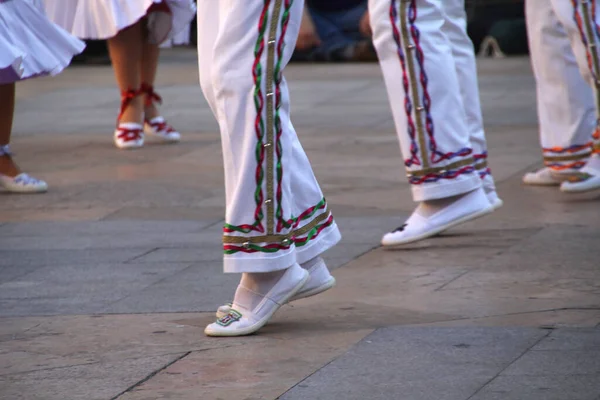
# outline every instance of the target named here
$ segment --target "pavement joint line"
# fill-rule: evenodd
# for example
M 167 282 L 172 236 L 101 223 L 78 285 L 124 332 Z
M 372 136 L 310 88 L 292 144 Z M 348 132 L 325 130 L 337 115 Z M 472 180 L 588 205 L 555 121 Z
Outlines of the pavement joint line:
M 143 379 L 132 385 L 126 389 L 122 392 L 111 398 L 110 400 L 116 400 L 130 391 L 143 384 L 162 371 L 191 354 L 193 352 L 188 351 L 162 367 L 154 371 L 148 375 Z
M 347 347 L 345 351 L 332 359 L 320 367 L 317 368 L 312 372 L 303 378 L 286 390 L 281 394 L 274 399 L 278 400 L 296 387 L 300 385 L 315 374 L 324 368 L 325 368 L 331 364 L 344 355 L 348 353 L 349 350 L 357 345 L 360 341 L 364 340 L 379 329 L 374 329 L 365 335 L 356 342 L 351 345 Z
M 477 320 L 489 318 L 503 317 L 508 316 L 523 315 L 541 313 L 564 311 L 600 311 L 600 307 L 593 307 L 589 308 L 585 307 L 566 307 L 564 308 L 560 308 L 537 310 L 528 311 L 502 314 L 496 314 L 474 317 L 469 317 L 452 319 L 430 322 L 426 322 L 414 324 L 409 324 L 406 326 L 413 326 L 428 325 L 440 323 L 453 322 L 473 320 Z M 538 329 L 556 329 L 556 327 L 552 326 L 539 326 Z M 598 323 L 597 328 L 600 328 L 600 323 Z
M 444 283 L 440 286 L 434 289 L 433 291 L 436 292 L 440 291 L 447 286 L 464 276 L 470 272 L 471 272 L 483 267 L 480 266 L 473 269 L 468 269 L 463 272 L 455 277 Z M 498 254 L 496 254 L 496 256 L 500 254 L 501 252 Z
M 94 361 L 92 362 L 72 364 L 63 366 L 61 366 L 44 368 L 14 372 L 4 374 L 0 374 L 0 377 L 5 377 L 18 375 L 43 371 L 62 369 L 74 367 L 90 365 L 99 364 L 102 362 L 100 361 Z
M 33 269 L 29 271 L 24 272 L 14 277 L 13 278 L 3 282 L 0 284 L 8 283 L 12 282 L 25 276 L 35 272 L 44 267 L 44 265 L 39 265 L 34 267 L 33 268 Z M 8 298 L 3 298 L 3 300 L 22 300 L 22 298 L 12 298 L 14 299 Z
M 514 247 L 519 245 L 537 235 L 545 229 L 545 227 L 539 227 L 541 228 L 530 229 L 532 228 L 520 229 L 520 231 L 527 231 L 532 230 L 531 234 L 530 234 L 503 248 L 494 253 L 493 257 L 489 258 L 490 261 L 498 257 L 503 255 Z M 468 273 L 476 271 L 484 267 L 485 266 L 481 265 L 480 266 L 466 271 L 458 276 L 443 284 L 439 287 L 433 290 L 434 292 L 441 291 L 445 287 L 457 280 Z
M 519 360 L 526 354 L 535 346 L 545 339 L 551 334 L 552 330 L 550 329 L 537 328 L 542 330 L 546 330 L 546 333 L 525 350 L 513 360 L 510 362 L 503 368 L 494 376 L 486 382 L 470 396 L 465 400 L 470 400 L 479 393 L 487 386 L 497 378 L 512 365 Z
M 154 252 L 161 249 L 161 247 L 157 247 L 153 248 L 149 249 L 151 250 L 146 251 L 143 253 L 133 257 L 129 259 L 124 261 L 123 264 L 128 264 L 136 260 Z

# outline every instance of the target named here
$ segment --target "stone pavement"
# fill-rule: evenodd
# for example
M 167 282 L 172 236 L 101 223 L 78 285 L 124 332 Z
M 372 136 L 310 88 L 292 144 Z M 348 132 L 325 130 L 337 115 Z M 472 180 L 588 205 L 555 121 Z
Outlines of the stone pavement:
M 287 72 L 293 96 L 293 120 L 344 234 L 343 242 L 326 256 L 339 284 L 328 293 L 285 306 L 260 334 L 243 338 L 207 339 L 201 331 L 213 318 L 215 307 L 231 298 L 238 277 L 221 274 L 219 242 L 224 200 L 221 157 L 217 127 L 198 88 L 194 52 L 190 50 L 165 51 L 158 80 L 165 102 L 164 113 L 184 135 L 183 144 L 166 146 L 149 145 L 141 151 L 116 151 L 110 139 L 119 100 L 110 68 L 75 66 L 57 78 L 28 81 L 19 84 L 14 144 L 21 166 L 50 183 L 52 191 L 42 196 L 0 195 L 0 400 L 311 399 L 504 400 L 600 400 L 600 193 L 568 196 L 553 188 L 523 187 L 520 182 L 522 173 L 540 165 L 536 128 L 534 87 L 527 58 L 480 61 L 480 85 L 491 153 L 491 162 L 505 206 L 493 215 L 452 230 L 442 236 L 396 250 L 377 248 L 381 233 L 400 224 L 413 208 L 405 178 L 382 81 L 377 65 L 293 65 Z

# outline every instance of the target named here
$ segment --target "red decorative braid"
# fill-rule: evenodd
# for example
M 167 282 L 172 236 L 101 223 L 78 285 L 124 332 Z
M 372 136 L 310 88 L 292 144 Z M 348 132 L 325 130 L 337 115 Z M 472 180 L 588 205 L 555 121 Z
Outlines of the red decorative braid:
M 140 92 L 145 95 L 145 106 L 150 106 L 154 103 L 162 104 L 162 98 L 158 93 L 154 91 L 154 87 L 151 85 L 144 83 L 142 83 L 141 87 Z
M 118 133 L 117 137 L 125 142 L 137 141 L 138 140 L 142 138 L 142 129 L 137 128 L 135 129 L 123 128 L 122 126 L 118 126 L 120 127 L 117 127 Z
M 150 120 L 146 120 L 147 125 L 148 124 L 158 132 L 164 132 L 168 133 L 175 132 L 175 129 L 165 121 L 159 122 L 151 122 Z
M 120 121 L 125 111 L 129 105 L 130 105 L 134 98 L 141 94 L 141 89 L 133 90 L 135 89 L 129 89 L 126 91 L 122 91 L 121 94 L 121 105 L 119 114 L 117 119 L 117 123 Z
M 333 217 L 331 214 L 326 221 L 312 229 L 305 237 L 301 238 L 294 237 L 289 240 L 289 242 L 283 243 L 271 243 L 263 246 L 259 245 L 251 244 L 244 246 L 230 245 L 228 244 L 223 246 L 224 253 L 229 255 L 240 252 L 247 253 L 258 253 L 256 252 L 273 253 L 282 250 L 286 250 L 291 248 L 292 244 L 298 247 L 302 247 L 318 236 L 325 229 L 333 224 Z
M 451 170 L 441 173 L 430 173 L 425 175 L 421 177 L 413 177 L 415 176 L 409 178 L 409 183 L 416 185 L 427 183 L 436 182 L 442 179 L 454 179 L 463 174 L 471 173 L 475 171 L 474 167 L 470 165 L 461 168 L 457 170 Z
M 553 170 L 560 171 L 570 169 L 579 169 L 583 168 L 586 164 L 586 161 L 577 161 L 572 163 L 566 164 L 547 162 L 544 163 L 547 167 Z
M 549 152 L 561 154 L 568 153 L 576 153 L 587 149 L 591 147 L 592 146 L 592 142 L 588 142 L 588 143 L 581 145 L 574 145 L 566 148 L 560 147 L 543 148 L 541 149 L 545 152 Z

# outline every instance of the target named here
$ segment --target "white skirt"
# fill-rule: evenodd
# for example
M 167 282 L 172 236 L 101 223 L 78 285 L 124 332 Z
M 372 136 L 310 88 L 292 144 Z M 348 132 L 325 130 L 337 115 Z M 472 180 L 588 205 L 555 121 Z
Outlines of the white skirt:
M 41 9 L 35 6 L 31 0 L 0 0 L 0 84 L 5 84 L 37 76 L 58 74 L 70 64 L 73 56 L 82 52 L 85 47 L 84 43 L 48 20 Z
M 149 9 L 153 4 L 162 2 L 162 0 L 43 0 L 49 18 L 76 36 L 82 39 L 92 39 L 103 40 L 113 37 L 121 30 L 134 24 L 147 15 Z M 148 19 L 149 39 L 154 43 L 161 43 L 173 37 L 187 26 L 193 18 L 196 12 L 194 0 L 165 0 L 170 10 L 169 14 L 162 12 L 152 12 Z

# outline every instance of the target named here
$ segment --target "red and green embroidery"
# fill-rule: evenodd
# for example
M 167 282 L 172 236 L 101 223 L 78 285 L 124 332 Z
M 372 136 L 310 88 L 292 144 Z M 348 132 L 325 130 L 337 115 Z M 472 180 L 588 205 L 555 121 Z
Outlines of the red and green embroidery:
M 272 243 L 264 245 L 260 245 L 249 243 L 241 246 L 228 244 L 224 245 L 224 252 L 229 255 L 239 253 L 237 252 L 250 253 L 262 252 L 265 253 L 272 253 L 283 250 L 288 250 L 294 245 L 298 247 L 301 247 L 305 245 L 310 241 L 316 238 L 323 230 L 332 225 L 334 221 L 333 216 L 330 214 L 327 220 L 311 229 L 304 237 L 292 237 L 283 241 L 280 243 Z
M 307 219 L 312 217 L 318 211 L 327 208 L 327 203 L 324 197 L 320 202 L 301 213 L 298 217 L 292 217 L 287 220 L 282 219 L 284 218 L 279 218 L 277 229 L 280 231 L 284 228 L 289 229 L 296 229 L 301 222 Z
M 224 316 L 216 321 L 217 324 L 226 327 L 237 321 L 238 321 L 242 318 L 242 314 L 236 310 L 234 309 L 230 309 L 228 313 Z
M 255 149 L 255 155 L 257 163 L 255 174 L 256 188 L 254 193 L 254 197 L 256 205 L 254 216 L 255 221 L 251 224 L 245 224 L 237 226 L 225 223 L 224 228 L 224 232 L 229 233 L 236 232 L 245 233 L 249 233 L 253 231 L 264 233 L 265 230 L 262 222 L 264 217 L 263 208 L 264 196 L 262 188 L 265 173 L 263 166 L 266 151 L 263 142 L 266 130 L 263 116 L 263 112 L 265 101 L 262 90 L 263 72 L 263 68 L 261 60 L 265 50 L 265 36 L 268 24 L 270 0 L 264 0 L 264 4 L 259 21 L 258 28 L 258 36 L 254 50 L 254 60 L 252 71 L 254 86 L 254 101 L 256 112 L 256 116 L 254 125 L 257 142 Z

